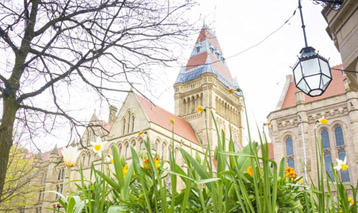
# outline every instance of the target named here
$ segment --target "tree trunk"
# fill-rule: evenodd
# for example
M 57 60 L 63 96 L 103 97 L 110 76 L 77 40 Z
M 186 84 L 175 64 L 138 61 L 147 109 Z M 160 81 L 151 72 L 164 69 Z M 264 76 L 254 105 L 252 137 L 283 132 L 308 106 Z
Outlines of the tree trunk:
M 13 142 L 13 127 L 16 113 L 19 107 L 19 105 L 16 100 L 17 99 L 13 96 L 5 96 L 3 100 L 3 111 L 2 120 L 0 126 L 0 198 L 1 198 L 5 182 L 6 173 L 9 156 L 10 150 L 12 146 Z

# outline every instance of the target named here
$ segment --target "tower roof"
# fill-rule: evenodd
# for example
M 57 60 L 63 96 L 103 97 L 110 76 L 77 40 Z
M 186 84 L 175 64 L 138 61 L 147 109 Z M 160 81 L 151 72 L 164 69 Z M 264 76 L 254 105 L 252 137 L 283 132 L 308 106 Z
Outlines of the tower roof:
M 239 87 L 236 80 L 232 78 L 231 74 L 226 63 L 222 50 L 217 39 L 216 35 L 211 31 L 204 25 L 200 32 L 193 49 L 189 59 L 185 67 L 183 67 L 179 74 L 175 83 L 182 83 L 190 81 L 197 78 L 202 74 L 207 73 L 215 73 L 219 81 L 229 88 L 237 88 Z

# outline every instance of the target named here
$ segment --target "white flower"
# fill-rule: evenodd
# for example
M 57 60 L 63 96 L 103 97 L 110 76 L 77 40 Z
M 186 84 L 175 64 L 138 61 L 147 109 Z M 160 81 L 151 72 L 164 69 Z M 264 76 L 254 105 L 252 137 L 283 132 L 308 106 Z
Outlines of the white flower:
M 344 172 L 344 170 L 348 169 L 347 161 L 345 157 L 344 161 L 340 160 L 341 159 L 336 159 L 337 163 L 337 166 L 334 167 L 334 169 L 338 171 L 342 169 Z
M 77 147 L 73 147 L 71 146 L 67 148 L 63 148 L 61 152 L 62 152 L 62 157 L 63 155 L 64 162 L 67 167 L 74 167 L 75 163 L 77 159 L 80 154 L 80 151 L 78 151 Z
M 108 155 L 106 159 L 106 162 L 112 164 L 114 163 L 113 156 L 112 155 Z
M 98 137 L 96 142 L 91 142 L 91 144 L 93 147 L 93 151 L 101 157 L 102 152 L 105 144 L 106 144 L 106 142 L 102 142 L 100 138 Z

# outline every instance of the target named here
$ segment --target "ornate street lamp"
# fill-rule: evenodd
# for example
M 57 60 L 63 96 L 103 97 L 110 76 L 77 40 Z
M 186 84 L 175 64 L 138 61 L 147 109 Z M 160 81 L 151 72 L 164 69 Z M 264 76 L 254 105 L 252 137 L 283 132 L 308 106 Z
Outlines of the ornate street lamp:
M 301 0 L 298 0 L 298 6 L 300 13 L 301 20 L 304 38 L 305 43 L 305 47 L 300 51 L 300 56 L 297 63 L 293 66 L 293 73 L 296 87 L 306 94 L 312 97 L 318 96 L 322 95 L 327 88 L 330 83 L 332 79 L 331 70 L 329 65 L 328 60 L 316 53 L 313 47 L 308 46 L 302 12 Z M 325 0 L 314 0 L 314 2 L 323 2 L 326 6 L 330 6 L 337 9 L 342 4 L 344 0 L 331 0 L 333 1 Z

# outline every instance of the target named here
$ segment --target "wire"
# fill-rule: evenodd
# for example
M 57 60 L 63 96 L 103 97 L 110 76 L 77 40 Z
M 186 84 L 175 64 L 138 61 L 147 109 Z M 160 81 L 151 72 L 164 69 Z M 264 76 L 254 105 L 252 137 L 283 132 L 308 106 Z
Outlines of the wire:
M 276 29 L 270 33 L 263 39 L 251 46 L 235 54 L 225 58 L 225 59 L 213 61 L 213 62 L 201 64 L 191 65 L 187 65 L 187 67 L 195 67 L 201 65 L 208 65 L 224 61 L 224 60 L 239 56 L 240 55 L 260 45 L 264 42 L 270 37 L 276 33 L 284 27 L 295 15 L 298 8 L 299 7 L 296 7 L 291 16 L 281 25 Z
M 331 70 L 339 71 L 348 72 L 354 73 L 358 73 L 358 71 L 348 70 L 341 69 L 335 68 L 331 68 Z

